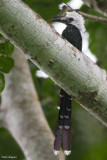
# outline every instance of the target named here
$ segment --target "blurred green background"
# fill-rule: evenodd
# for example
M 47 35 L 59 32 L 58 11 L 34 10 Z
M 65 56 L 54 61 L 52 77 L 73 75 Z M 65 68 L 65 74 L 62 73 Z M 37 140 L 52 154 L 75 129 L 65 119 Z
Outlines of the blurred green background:
M 107 129 L 101 124 L 78 104 L 74 101 L 73 100 L 72 119 L 72 154 L 65 159 L 67 160 L 71 160 L 69 159 L 78 160 L 107 160 Z M 38 69 L 34 64 L 29 61 L 28 61 L 31 71 L 34 82 L 34 84 L 36 88 L 45 114 L 53 133 L 55 132 L 57 115 L 58 114 L 57 105 L 58 96 L 60 89 L 58 86 L 56 86 L 52 80 L 48 78 L 47 79 L 43 78 L 40 78 L 36 76 L 36 72 Z M 98 65 L 103 68 L 107 70 L 107 35 L 107 24 L 105 24 L 99 23 L 94 21 L 86 20 L 86 29 L 89 33 L 89 47 L 93 54 L 95 54 L 98 60 Z M 48 21 L 53 17 L 59 13 L 59 9 L 58 5 L 62 2 L 59 0 L 27 0 L 23 0 L 25 3 L 29 5 L 32 9 L 38 13 L 47 21 Z M 3 155 L 12 155 L 17 156 L 17 160 L 23 160 L 24 156 L 21 150 L 17 144 L 8 131 L 1 127 L 0 132 L 0 156 Z M 0 54 L 4 54 L 8 56 L 9 57 L 13 50 L 13 46 L 8 42 L 4 42 L 6 43 L 0 44 Z M 95 14 L 96 15 L 100 15 L 100 14 L 88 8 L 87 6 L 83 5 L 81 8 L 81 10 L 87 13 Z M 11 65 L 10 68 L 12 67 Z

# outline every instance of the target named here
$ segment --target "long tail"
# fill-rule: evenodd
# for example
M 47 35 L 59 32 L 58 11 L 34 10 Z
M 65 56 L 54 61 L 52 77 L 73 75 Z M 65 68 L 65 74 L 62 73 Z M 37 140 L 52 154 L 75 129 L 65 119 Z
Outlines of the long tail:
M 56 156 L 59 152 L 61 147 L 61 144 L 63 144 L 63 148 L 65 155 L 69 155 L 71 152 L 71 96 L 67 94 L 64 90 L 61 89 L 60 94 L 58 105 L 59 112 L 58 117 L 58 122 L 56 132 L 54 144 L 54 153 Z

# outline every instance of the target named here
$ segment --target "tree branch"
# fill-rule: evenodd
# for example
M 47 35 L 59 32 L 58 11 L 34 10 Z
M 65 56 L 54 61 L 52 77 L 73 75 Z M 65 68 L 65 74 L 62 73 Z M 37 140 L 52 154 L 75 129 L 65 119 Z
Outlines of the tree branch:
M 29 55 L 30 59 L 41 69 L 47 73 L 54 82 L 62 88 L 68 93 L 72 95 L 76 101 L 77 101 L 88 111 L 95 117 L 101 121 L 107 127 L 107 76 L 105 71 L 100 68 L 90 60 L 87 56 L 83 54 L 74 47 L 68 42 L 62 38 L 56 33 L 54 29 L 49 26 L 39 15 L 35 13 L 27 6 L 19 0 L 1 0 L 0 7 L 0 32 L 6 37 L 13 43 L 19 47 L 25 54 Z
M 8 75 L 6 75 L 6 85 L 5 89 L 2 94 L 2 106 L 1 104 L 2 109 L 5 113 L 5 119 L 6 127 L 11 133 L 18 143 L 22 149 L 26 157 L 26 160 L 56 160 L 61 159 L 59 160 L 64 160 L 64 154 L 61 152 L 58 158 L 53 153 L 53 145 L 54 137 L 49 127 L 42 110 L 41 107 L 37 94 L 35 91 L 27 63 L 24 56 L 22 54 L 18 49 L 15 49 L 14 52 L 13 56 L 12 56 L 15 62 L 15 66 L 14 67 Z
M 106 16 L 107 16 L 107 1 L 105 0 L 83 0 L 85 4 L 92 8 L 93 9 L 101 13 Z
M 78 10 L 73 9 L 69 6 L 64 5 L 64 7 L 63 5 L 61 12 L 57 15 L 65 15 L 66 12 L 69 11 L 67 12 L 72 11 L 76 11 L 77 12 L 85 18 L 96 21 L 104 23 L 107 23 L 107 18 L 102 17 L 98 16 L 93 16 L 95 15 L 88 14 L 84 12 L 82 12 Z

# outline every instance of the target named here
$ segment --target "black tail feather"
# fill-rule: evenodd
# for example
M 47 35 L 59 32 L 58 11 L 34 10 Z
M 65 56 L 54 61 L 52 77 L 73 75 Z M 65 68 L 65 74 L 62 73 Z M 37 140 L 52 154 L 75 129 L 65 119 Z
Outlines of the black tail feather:
M 62 129 L 58 128 L 57 129 L 54 142 L 54 150 L 59 151 L 60 151 L 62 138 Z
M 71 127 L 67 128 L 67 130 L 64 126 L 62 135 L 63 149 L 65 151 L 71 151 Z
M 67 156 L 69 151 L 70 154 L 71 146 L 71 96 L 67 94 L 64 90 L 61 89 L 60 93 L 60 97 L 59 100 L 58 105 L 60 108 L 58 118 L 58 124 L 57 128 L 56 133 L 54 144 L 54 150 L 59 151 L 60 151 L 61 146 L 61 142 L 63 145 L 63 150 L 66 151 L 67 151 L 67 155 L 66 152 L 65 153 Z

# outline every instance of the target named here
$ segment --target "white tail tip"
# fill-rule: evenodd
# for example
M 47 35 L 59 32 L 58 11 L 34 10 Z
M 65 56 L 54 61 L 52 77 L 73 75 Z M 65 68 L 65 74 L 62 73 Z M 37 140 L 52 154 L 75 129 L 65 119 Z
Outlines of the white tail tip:
M 66 155 L 70 155 L 71 153 L 71 151 L 65 150 L 64 153 Z
M 60 151 L 54 150 L 54 155 L 58 155 Z
M 61 107 L 57 106 L 58 109 L 61 109 L 59 108 Z

